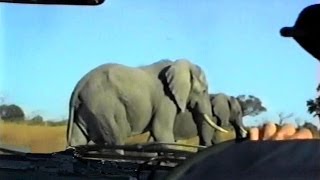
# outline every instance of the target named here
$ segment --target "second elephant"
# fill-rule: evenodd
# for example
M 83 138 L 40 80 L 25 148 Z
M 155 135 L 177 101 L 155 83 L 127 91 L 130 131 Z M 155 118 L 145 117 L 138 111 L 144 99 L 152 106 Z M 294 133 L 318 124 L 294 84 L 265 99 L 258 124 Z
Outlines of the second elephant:
M 212 112 L 213 116 L 211 119 L 225 129 L 225 128 L 229 128 L 234 129 L 237 137 L 245 137 L 247 133 L 244 127 L 242 119 L 243 114 L 241 106 L 238 100 L 232 96 L 229 96 L 223 93 L 216 94 L 210 94 L 210 100 L 212 108 Z M 223 141 L 216 137 L 216 129 L 214 129 L 206 122 L 197 116 L 197 113 L 186 111 L 186 112 L 177 114 L 174 126 L 174 132 L 175 140 L 179 140 L 192 138 L 198 135 L 200 140 L 200 145 L 209 146 L 218 142 Z

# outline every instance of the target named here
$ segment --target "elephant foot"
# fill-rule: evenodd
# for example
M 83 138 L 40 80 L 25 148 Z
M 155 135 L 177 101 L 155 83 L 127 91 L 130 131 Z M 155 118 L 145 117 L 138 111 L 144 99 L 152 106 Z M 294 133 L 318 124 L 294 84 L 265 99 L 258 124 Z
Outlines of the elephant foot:
M 89 145 L 95 145 L 95 143 L 91 140 L 86 144 Z
M 124 150 L 115 150 L 116 153 L 120 155 L 124 155 L 124 153 L 125 155 Z
M 173 153 L 160 152 L 156 154 L 158 155 L 156 156 L 167 156 Z
M 158 153 L 146 153 L 144 154 L 148 157 L 157 157 L 158 155 Z
M 126 154 L 124 155 L 136 156 L 141 157 L 139 156 L 146 157 L 154 157 L 158 155 L 157 153 L 149 152 L 138 152 L 132 151 L 134 152 L 129 151 L 124 153 Z

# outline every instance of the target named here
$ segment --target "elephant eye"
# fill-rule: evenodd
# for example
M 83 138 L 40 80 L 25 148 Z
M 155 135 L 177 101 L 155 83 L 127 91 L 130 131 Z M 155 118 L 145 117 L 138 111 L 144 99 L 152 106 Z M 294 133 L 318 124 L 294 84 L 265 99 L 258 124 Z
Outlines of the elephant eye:
M 205 89 L 204 88 L 203 93 L 206 93 L 207 91 L 207 89 Z

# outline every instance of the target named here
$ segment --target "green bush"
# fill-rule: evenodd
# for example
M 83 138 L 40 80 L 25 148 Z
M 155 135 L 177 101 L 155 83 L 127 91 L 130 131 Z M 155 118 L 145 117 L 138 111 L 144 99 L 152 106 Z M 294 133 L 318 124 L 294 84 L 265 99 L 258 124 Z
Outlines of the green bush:
M 25 116 L 24 112 L 21 107 L 18 106 L 14 104 L 9 105 L 3 104 L 4 105 L 0 105 L 0 115 L 2 120 L 8 122 L 16 122 L 23 121 L 25 120 Z

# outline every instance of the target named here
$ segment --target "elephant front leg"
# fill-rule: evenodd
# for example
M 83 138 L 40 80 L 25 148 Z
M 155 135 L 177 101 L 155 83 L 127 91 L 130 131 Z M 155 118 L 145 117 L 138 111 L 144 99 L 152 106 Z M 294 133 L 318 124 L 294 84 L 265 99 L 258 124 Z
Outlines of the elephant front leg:
M 152 135 L 155 139 L 156 142 L 165 143 L 174 143 L 174 135 L 173 131 L 174 121 L 176 114 L 176 108 L 173 104 L 171 108 L 171 106 L 167 104 L 159 107 L 156 112 L 153 119 L 152 126 Z M 162 146 L 165 148 L 170 148 L 166 145 Z
M 151 143 L 155 142 L 154 138 L 151 132 L 150 135 L 148 139 L 147 140 L 148 143 Z
M 200 142 L 199 144 L 203 146 L 207 146 L 208 147 L 212 145 L 212 139 L 214 134 L 214 130 L 208 123 L 204 121 L 201 125 L 200 130 L 199 140 Z

